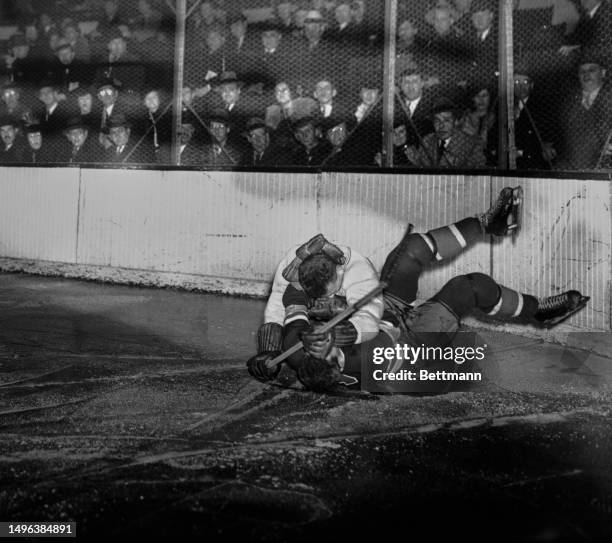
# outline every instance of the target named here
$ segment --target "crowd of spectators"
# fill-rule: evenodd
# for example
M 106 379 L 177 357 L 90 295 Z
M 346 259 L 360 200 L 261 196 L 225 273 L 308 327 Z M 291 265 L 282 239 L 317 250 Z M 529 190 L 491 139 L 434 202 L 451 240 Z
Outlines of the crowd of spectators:
M 381 0 L 219 0 L 190 2 L 185 32 L 182 109 L 177 135 L 178 165 L 212 169 L 216 167 L 378 167 L 384 164 L 383 107 L 385 2 Z M 3 20 L 11 20 L 17 29 L 5 42 L 0 68 L 0 163 L 65 163 L 172 164 L 173 100 L 176 16 L 171 2 L 160 0 L 84 0 L 80 2 L 31 0 L 1 3 Z M 393 126 L 393 167 L 471 169 L 499 165 L 499 17 L 497 0 L 398 0 L 395 57 L 396 81 Z M 518 169 L 587 170 L 609 168 L 612 151 L 612 95 L 608 75 L 612 54 L 612 6 L 608 0 L 515 0 L 514 29 L 515 160 Z

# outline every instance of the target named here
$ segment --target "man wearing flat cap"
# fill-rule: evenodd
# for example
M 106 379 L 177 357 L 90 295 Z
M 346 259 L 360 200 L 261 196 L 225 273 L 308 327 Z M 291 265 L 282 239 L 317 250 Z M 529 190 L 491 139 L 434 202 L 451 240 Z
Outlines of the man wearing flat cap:
M 579 62 L 577 72 L 580 88 L 570 96 L 561 116 L 561 148 L 559 152 L 559 167 L 563 169 L 580 170 L 590 170 L 610 167 L 610 148 L 612 124 L 612 92 L 609 81 L 608 70 L 605 60 L 594 54 L 586 54 Z

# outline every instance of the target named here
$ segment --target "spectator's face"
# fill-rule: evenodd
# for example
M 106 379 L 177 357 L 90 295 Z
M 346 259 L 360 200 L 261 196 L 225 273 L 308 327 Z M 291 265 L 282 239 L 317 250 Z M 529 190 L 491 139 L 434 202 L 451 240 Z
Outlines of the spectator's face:
M 269 142 L 269 135 L 266 129 L 262 127 L 253 129 L 249 133 L 248 140 L 256 152 L 261 153 L 265 151 L 268 146 Z
M 264 31 L 262 34 L 262 42 L 265 49 L 275 49 L 277 48 L 281 38 L 281 34 L 273 29 L 269 31 Z
M 49 35 L 49 46 L 52 51 L 55 51 L 60 43 L 61 37 L 62 36 L 58 33 L 54 32 Z
M 449 10 L 444 8 L 439 8 L 434 11 L 433 25 L 435 30 L 438 35 L 443 35 L 447 34 L 450 30 L 453 23 L 453 20 Z
M 57 94 L 54 88 L 50 87 L 42 87 L 39 92 L 39 100 L 45 104 L 46 106 L 50 106 L 57 102 Z
M 234 37 L 238 39 L 242 38 L 246 33 L 247 28 L 247 24 L 244 20 L 240 20 L 232 23 L 230 27 L 230 31 Z
M 205 21 L 210 23 L 214 20 L 215 16 L 214 8 L 211 2 L 203 2 L 200 6 L 200 13 L 202 17 Z
M 476 110 L 483 111 L 488 111 L 490 104 L 490 94 L 488 89 L 482 89 L 473 96 L 473 102 Z
M 67 138 L 73 146 L 77 147 L 81 147 L 84 143 L 87 138 L 88 133 L 86 129 L 80 128 L 71 128 L 67 133 Z
M 351 5 L 351 9 L 352 17 L 355 21 L 362 21 L 364 17 L 365 13 L 365 2 L 359 0 L 355 0 Z
M 235 83 L 227 83 L 222 86 L 221 91 L 221 97 L 225 104 L 228 105 L 236 103 L 238 101 L 240 94 L 240 87 Z
M 27 140 L 29 145 L 31 149 L 35 150 L 39 150 L 41 148 L 42 144 L 42 136 L 41 132 L 31 132 L 27 134 Z
M 318 21 L 310 21 L 305 23 L 304 27 L 304 31 L 305 35 L 309 41 L 315 42 L 320 39 L 325 29 L 325 25 L 323 21 Z
M 158 91 L 151 91 L 145 95 L 144 102 L 145 106 L 148 110 L 153 113 L 157 111 L 160 105 L 160 99 Z
M 118 57 L 124 54 L 126 50 L 127 46 L 125 40 L 118 37 L 111 40 L 108 45 L 108 49 L 111 55 Z
M 75 43 L 79 36 L 79 32 L 77 28 L 73 26 L 67 26 L 64 30 L 64 37 L 71 43 Z
M 275 88 L 275 97 L 278 103 L 282 105 L 283 104 L 288 104 L 291 100 L 291 92 L 289 86 L 285 83 L 278 83 Z
M 14 89 L 5 89 L 2 94 L 2 99 L 8 109 L 14 109 L 18 105 L 19 99 L 19 93 Z
M 530 96 L 533 87 L 533 83 L 530 77 L 526 75 L 522 74 L 515 74 L 514 79 L 514 89 L 515 99 L 520 100 L 524 100 Z
M 207 46 L 211 52 L 217 51 L 219 49 L 223 46 L 225 42 L 225 38 L 223 36 L 219 31 L 212 29 L 206 35 L 206 42 Z
M 183 104 L 188 105 L 192 104 L 193 97 L 193 93 L 191 88 L 189 87 L 183 87 L 182 92 L 182 100 Z
M 131 131 L 128 127 L 121 126 L 109 128 L 109 137 L 114 144 L 119 147 L 128 143 Z
M 595 63 L 581 64 L 579 67 L 578 73 L 581 86 L 583 91 L 590 92 L 601 87 L 603 84 L 606 72 L 602 67 Z
M 75 55 L 74 50 L 70 47 L 63 47 L 57 51 L 57 56 L 59 60 L 62 64 L 67 65 L 71 63 Z
M 105 107 L 109 106 L 115 103 L 118 95 L 118 91 L 110 87 L 102 87 L 98 92 L 99 98 Z
M 402 91 L 405 96 L 408 100 L 415 100 L 421 97 L 423 88 L 424 86 L 424 82 L 420 74 L 413 74 L 402 77 L 400 85 Z
M 341 123 L 327 131 L 326 135 L 328 140 L 332 146 L 337 147 L 341 146 L 345 141 L 347 137 L 347 131 L 345 123 Z
M 93 98 L 91 94 L 86 94 L 77 97 L 77 102 L 79 110 L 81 115 L 85 115 L 90 114 L 93 106 Z
M 314 93 L 314 97 L 318 100 L 320 104 L 327 104 L 331 103 L 333 99 L 336 94 L 336 91 L 333 86 L 331 82 L 327 81 L 319 81 L 316 86 Z
M 13 56 L 18 59 L 23 59 L 27 57 L 29 53 L 29 46 L 27 45 L 17 45 L 19 46 L 14 46 L 12 49 L 13 52 Z
M 475 12 L 472 15 L 472 22 L 475 29 L 479 32 L 483 32 L 491 27 L 493 20 L 493 12 L 487 9 Z
M 277 14 L 279 19 L 284 22 L 288 22 L 291 20 L 293 8 L 292 4 L 288 2 L 282 2 L 277 5 Z
M 194 132 L 194 127 L 190 124 L 181 124 L 179 132 L 179 140 L 180 144 L 185 145 L 190 142 Z
M 213 137 L 219 142 L 224 142 L 226 139 L 229 132 L 229 128 L 223 123 L 214 121 L 210 123 L 210 131 Z
M 335 9 L 335 19 L 338 24 L 350 23 L 351 19 L 351 14 L 350 5 L 347 3 L 340 3 Z
M 360 94 L 362 102 L 367 105 L 370 106 L 374 104 L 377 101 L 379 93 L 378 89 L 372 88 L 367 88 L 363 87 Z
M 393 130 L 393 146 L 401 146 L 406 144 L 407 140 L 407 133 L 406 126 L 403 124 L 396 126 Z
M 296 139 L 303 145 L 306 147 L 312 147 L 316 142 L 316 131 L 314 125 L 310 123 L 296 129 L 295 134 Z
M 0 136 L 6 147 L 13 144 L 15 140 L 16 134 L 16 128 L 12 125 L 6 125 L 0 127 Z
M 111 17 L 116 13 L 117 9 L 117 4 L 116 0 L 110 0 L 104 2 L 104 8 L 105 14 L 109 17 Z
M 405 20 L 401 22 L 398 28 L 398 35 L 401 41 L 409 43 L 413 41 L 414 37 L 418 34 L 418 30 L 411 20 Z
M 434 128 L 437 138 L 441 140 L 445 140 L 451 137 L 454 131 L 455 127 L 455 115 L 451 112 L 441 112 L 434 115 L 433 122 Z

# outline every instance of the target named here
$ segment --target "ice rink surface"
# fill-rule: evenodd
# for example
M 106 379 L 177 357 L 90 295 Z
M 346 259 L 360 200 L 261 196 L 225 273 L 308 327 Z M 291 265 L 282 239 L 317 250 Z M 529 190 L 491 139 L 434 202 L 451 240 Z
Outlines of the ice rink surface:
M 116 536 L 164 537 L 173 540 L 303 541 L 399 537 L 418 540 L 465 536 L 469 541 L 556 542 L 612 540 L 612 357 L 610 334 L 583 337 L 576 349 L 492 330 L 478 332 L 491 349 L 481 368 L 484 380 L 445 394 L 433 396 L 390 395 L 382 396 L 352 392 L 324 395 L 255 382 L 246 372 L 245 362 L 254 352 L 256 331 L 261 321 L 265 302 L 191 292 L 108 285 L 73 280 L 0 273 L 0 521 L 76 521 L 78 538 L 107 541 Z

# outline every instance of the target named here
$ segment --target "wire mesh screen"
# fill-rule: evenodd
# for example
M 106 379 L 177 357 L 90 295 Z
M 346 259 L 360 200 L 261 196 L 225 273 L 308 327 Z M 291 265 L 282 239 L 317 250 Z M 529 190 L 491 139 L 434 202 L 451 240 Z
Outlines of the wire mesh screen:
M 611 168 L 609 147 L 612 125 L 610 91 L 605 72 L 609 66 L 612 41 L 612 7 L 607 0 L 581 0 L 573 2 L 553 2 L 549 0 L 518 1 L 514 14 L 515 132 L 518 169 L 569 170 L 598 170 Z
M 612 23 L 610 0 L 515 0 L 511 26 L 500 25 L 500 0 L 397 0 L 397 15 L 386 31 L 396 41 L 386 43 L 385 18 L 389 3 L 382 0 L 187 0 L 184 47 L 176 35 L 178 2 L 159 0 L 85 0 L 6 3 L 0 35 L 3 44 L 1 120 L 4 151 L 0 163 L 49 163 L 174 164 L 202 168 L 376 168 L 389 165 L 395 168 L 456 169 L 495 168 L 506 163 L 510 151 L 519 170 L 587 170 L 610 169 L 610 94 L 607 83 Z M 513 28 L 514 84 L 514 109 L 516 147 L 499 142 L 499 108 L 500 68 L 498 64 L 500 37 Z M 176 141 L 172 142 L 174 106 L 175 58 L 182 58 L 181 104 Z M 394 89 L 383 87 L 392 66 L 395 74 Z M 392 139 L 383 138 L 383 125 L 392 131 Z M 391 164 L 386 158 L 392 141 Z

